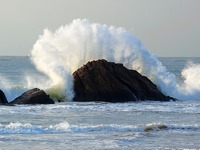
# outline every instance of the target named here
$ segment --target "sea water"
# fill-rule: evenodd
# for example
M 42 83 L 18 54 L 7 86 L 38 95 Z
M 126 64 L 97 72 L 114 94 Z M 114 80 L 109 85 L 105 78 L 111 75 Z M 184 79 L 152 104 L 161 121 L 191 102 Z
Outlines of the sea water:
M 27 105 L 5 106 L 0 106 L 0 150 L 42 149 L 46 149 L 50 150 L 59 149 L 59 150 L 74 149 L 86 150 L 91 149 L 117 149 L 121 150 L 130 149 L 200 149 L 200 100 L 194 100 L 189 99 L 167 102 L 154 102 L 150 101 L 142 102 L 119 103 L 91 102 L 74 102 L 70 101 L 48 105 Z M 45 78 L 45 75 L 37 71 L 29 57 L 10 57 L 0 56 L 0 81 L 1 89 L 3 89 L 10 100 L 27 89 L 28 85 L 27 76 L 35 78 L 34 76 Z M 181 71 L 190 60 L 196 63 L 200 63 L 200 58 L 175 58 L 164 57 L 158 58 L 167 69 L 169 71 L 181 78 Z
M 42 89 L 54 99 L 56 103 L 52 105 L 30 105 L 0 106 L 0 149 L 4 150 L 11 149 L 19 150 L 24 149 L 62 149 L 60 150 L 73 149 L 85 150 L 92 149 L 117 149 L 121 150 L 134 149 L 200 149 L 199 143 L 200 131 L 200 58 L 172 58 L 166 57 L 158 58 L 144 47 L 141 41 L 125 29 L 121 27 L 116 27 L 98 23 L 92 23 L 87 19 L 75 19 L 70 23 L 60 27 L 54 32 L 49 29 L 45 29 L 33 46 L 29 57 L 10 57 L 0 56 L 0 89 L 4 91 L 9 101 L 11 101 L 18 96 L 27 90 L 36 87 Z M 177 98 L 177 101 L 165 102 L 155 102 L 151 101 L 122 103 L 88 102 L 81 103 L 72 101 L 74 94 L 72 73 L 90 60 L 105 59 L 112 62 L 121 63 L 127 68 L 136 70 L 143 75 L 148 77 L 165 94 Z M 59 103 L 55 100 L 59 99 L 64 102 Z

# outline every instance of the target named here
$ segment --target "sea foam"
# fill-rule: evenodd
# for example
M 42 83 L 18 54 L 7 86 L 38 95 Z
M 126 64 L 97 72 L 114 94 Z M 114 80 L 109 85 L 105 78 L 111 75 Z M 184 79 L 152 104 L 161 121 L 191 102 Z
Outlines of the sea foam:
M 33 125 L 29 123 L 12 122 L 6 125 L 2 124 L 0 124 L 0 134 L 43 134 L 56 133 L 60 133 L 67 132 L 69 127 L 69 126 L 68 122 L 64 122 L 53 125 L 49 125 L 48 127 L 40 126 Z
M 84 64 L 91 60 L 104 59 L 117 63 L 121 63 L 127 68 L 136 70 L 151 79 L 163 93 L 181 99 L 198 99 L 198 95 L 200 95 L 200 85 L 198 79 L 196 78 L 199 72 L 200 65 L 192 65 L 183 70 L 182 74 L 183 78 L 183 84 L 178 84 L 175 75 L 167 71 L 166 67 L 151 53 L 142 45 L 139 39 L 123 28 L 119 27 L 110 26 L 98 23 L 92 23 L 87 19 L 76 19 L 70 23 L 57 29 L 54 33 L 48 29 L 45 29 L 43 34 L 39 38 L 34 45 L 31 54 L 31 58 L 37 69 L 47 75 L 51 81 L 48 86 L 56 89 L 60 91 L 60 95 L 64 94 L 66 100 L 72 100 L 74 94 L 72 73 Z

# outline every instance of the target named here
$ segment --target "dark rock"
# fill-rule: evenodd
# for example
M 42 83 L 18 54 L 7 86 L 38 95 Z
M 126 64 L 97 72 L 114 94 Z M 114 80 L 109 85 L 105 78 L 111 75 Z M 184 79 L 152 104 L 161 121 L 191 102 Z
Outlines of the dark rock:
M 98 60 L 96 61 L 88 62 L 88 63 L 73 73 L 74 81 L 74 88 L 75 94 L 74 101 L 94 101 L 117 102 L 122 102 L 143 100 L 166 101 L 170 101 L 171 97 L 166 96 L 159 91 L 156 85 L 151 82 L 147 77 L 143 76 L 134 70 L 130 70 L 126 68 L 121 64 L 117 64 L 112 62 L 108 62 L 105 60 Z
M 7 104 L 8 102 L 6 97 L 3 91 L 1 89 L 0 92 L 0 104 Z
M 167 126 L 163 124 L 148 124 L 150 125 L 146 125 L 144 129 L 145 132 L 149 132 L 155 130 L 164 130 L 168 129 L 168 126 Z
M 16 98 L 11 102 L 9 103 L 14 104 L 54 104 L 54 101 L 51 99 L 50 98 L 44 91 L 37 88 L 36 88 L 29 90 L 24 93 L 20 96 Z

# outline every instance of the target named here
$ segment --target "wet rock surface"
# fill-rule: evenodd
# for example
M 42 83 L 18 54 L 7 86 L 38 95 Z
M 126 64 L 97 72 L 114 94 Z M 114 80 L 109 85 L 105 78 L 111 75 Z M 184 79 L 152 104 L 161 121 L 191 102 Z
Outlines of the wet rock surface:
M 94 101 L 117 102 L 121 102 L 136 101 L 140 100 L 142 101 L 146 100 L 161 101 L 168 101 L 173 98 L 165 95 L 159 91 L 156 85 L 150 81 L 147 77 L 143 76 L 134 70 L 130 70 L 126 68 L 121 64 L 110 62 L 105 61 L 107 60 L 98 60 L 89 62 L 85 65 L 73 73 L 74 81 L 74 85 L 75 97 L 72 99 L 75 101 Z
M 8 102 L 6 97 L 3 91 L 0 89 L 0 104 L 7 104 Z
M 16 98 L 11 102 L 9 103 L 12 104 L 54 104 L 54 102 L 44 91 L 37 88 L 36 88 L 29 90 L 24 93 L 18 97 Z

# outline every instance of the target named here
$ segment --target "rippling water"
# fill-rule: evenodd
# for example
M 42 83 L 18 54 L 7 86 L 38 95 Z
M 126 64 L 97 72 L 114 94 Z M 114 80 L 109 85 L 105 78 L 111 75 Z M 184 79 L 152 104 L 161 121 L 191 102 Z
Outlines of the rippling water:
M 0 150 L 15 149 L 53 149 L 78 149 L 82 150 L 95 149 L 165 149 L 200 149 L 199 143 L 200 131 L 200 101 L 196 101 L 186 100 L 187 101 L 165 102 L 151 102 L 151 101 L 132 103 L 102 103 L 88 102 L 84 103 L 72 102 L 57 103 L 52 105 L 35 105 L 31 106 L 27 105 L 7 106 L 0 106 Z M 1 64 L 0 69 L 0 73 L 1 77 L 5 77 L 10 82 L 18 84 L 19 79 L 23 79 L 24 73 L 38 74 L 27 57 L 0 57 Z M 200 59 L 198 58 L 159 58 L 171 73 L 179 75 L 186 62 L 191 59 L 198 63 Z
M 199 149 L 200 125 L 200 102 L 166 102 L 165 103 L 155 102 L 127 103 L 120 104 L 100 103 L 77 103 L 71 102 L 52 105 L 20 106 L 11 107 L 5 106 L 1 106 L 0 115 L 1 113 L 0 136 L 1 149 L 84 149 L 168 149 L 176 148 L 174 149 L 188 148 Z M 165 128 L 160 128 L 161 124 L 167 127 Z

